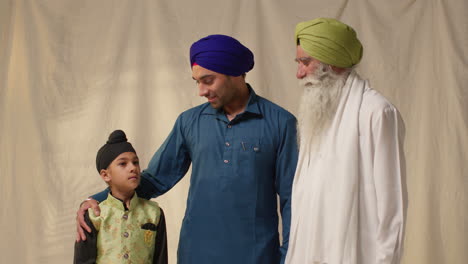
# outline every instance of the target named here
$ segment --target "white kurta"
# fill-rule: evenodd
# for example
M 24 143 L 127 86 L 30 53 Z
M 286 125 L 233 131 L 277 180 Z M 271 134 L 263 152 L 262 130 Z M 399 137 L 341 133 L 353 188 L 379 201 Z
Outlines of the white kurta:
M 399 264 L 401 259 L 406 206 L 405 171 L 405 162 L 403 150 L 404 124 L 396 108 L 376 91 L 371 89 L 366 81 L 361 80 L 356 73 L 352 72 L 346 81 L 337 111 L 330 127 L 325 134 L 320 147 L 312 151 L 312 147 L 306 143 L 301 142 L 299 159 L 293 186 L 291 227 L 288 252 L 286 259 L 286 264 Z

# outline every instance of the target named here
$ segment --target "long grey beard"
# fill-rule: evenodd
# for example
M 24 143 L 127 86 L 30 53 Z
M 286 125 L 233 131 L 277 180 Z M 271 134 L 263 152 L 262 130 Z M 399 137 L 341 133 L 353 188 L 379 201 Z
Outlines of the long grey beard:
M 319 140 L 330 126 L 337 109 L 340 99 L 341 92 L 346 80 L 345 75 L 340 75 L 336 74 L 329 69 L 325 69 L 326 65 L 322 65 L 312 74 L 307 76 L 299 81 L 299 84 L 304 90 L 299 109 L 298 122 L 298 140 L 299 146 L 306 144 L 313 144 L 315 145 L 321 141 Z

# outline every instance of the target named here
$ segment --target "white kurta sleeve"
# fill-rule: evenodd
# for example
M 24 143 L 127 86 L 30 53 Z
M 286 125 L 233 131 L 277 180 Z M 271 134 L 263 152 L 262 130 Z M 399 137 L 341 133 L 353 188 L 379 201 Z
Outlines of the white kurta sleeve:
M 404 129 L 404 125 L 398 111 L 391 105 L 378 112 L 372 114 L 372 140 L 374 145 L 373 170 L 377 202 L 377 214 L 378 218 L 376 254 L 376 264 L 399 264 L 401 259 L 404 231 L 404 226 L 407 202 L 405 179 L 406 175 L 405 160 L 403 151 Z

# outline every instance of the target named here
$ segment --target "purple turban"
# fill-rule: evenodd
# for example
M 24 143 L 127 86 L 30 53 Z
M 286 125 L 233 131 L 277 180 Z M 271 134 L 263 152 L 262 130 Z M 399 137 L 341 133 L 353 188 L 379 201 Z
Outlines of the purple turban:
M 237 40 L 231 37 L 224 35 L 210 35 L 203 38 L 192 44 L 190 51 L 190 58 L 191 68 L 195 63 L 206 69 L 219 73 L 232 76 L 239 76 L 251 70 L 254 65 L 254 57 L 251 51 Z

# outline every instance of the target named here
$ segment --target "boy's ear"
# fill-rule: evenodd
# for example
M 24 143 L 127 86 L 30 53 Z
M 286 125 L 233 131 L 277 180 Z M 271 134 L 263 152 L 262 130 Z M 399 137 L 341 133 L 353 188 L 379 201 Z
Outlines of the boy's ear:
M 103 169 L 100 171 L 100 175 L 103 180 L 107 183 L 109 183 L 111 179 L 111 176 L 107 170 Z

